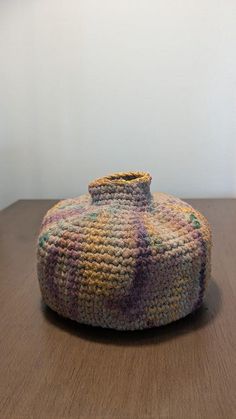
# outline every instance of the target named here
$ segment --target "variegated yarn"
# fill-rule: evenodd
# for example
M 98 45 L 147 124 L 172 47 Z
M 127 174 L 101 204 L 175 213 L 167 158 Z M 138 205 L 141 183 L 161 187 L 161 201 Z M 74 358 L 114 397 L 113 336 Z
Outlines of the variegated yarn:
M 89 184 L 89 194 L 73 199 L 67 199 L 60 202 L 47 212 L 42 224 L 38 242 L 38 277 L 43 298 L 46 304 L 61 315 L 86 324 L 124 330 L 144 329 L 169 323 L 187 315 L 201 305 L 210 273 L 211 234 L 209 225 L 205 217 L 186 203 L 175 197 L 162 193 L 150 193 L 151 175 L 141 172 L 116 173 L 96 180 Z

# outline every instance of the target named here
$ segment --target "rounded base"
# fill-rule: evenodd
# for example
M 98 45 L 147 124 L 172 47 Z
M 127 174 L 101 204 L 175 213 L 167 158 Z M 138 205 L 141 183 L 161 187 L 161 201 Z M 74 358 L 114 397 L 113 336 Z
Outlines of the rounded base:
M 192 309 L 187 310 L 183 313 L 175 316 L 170 311 L 169 315 L 155 320 L 145 319 L 140 320 L 138 319 L 134 322 L 126 321 L 121 324 L 118 323 L 114 320 L 109 322 L 105 321 L 99 322 L 87 320 L 81 320 L 77 317 L 69 316 L 57 307 L 48 302 L 43 299 L 44 304 L 51 310 L 64 319 L 67 319 L 75 322 L 79 325 L 84 325 L 93 327 L 113 330 L 120 331 L 135 331 L 161 327 L 175 322 L 184 318 L 197 311 L 203 304 L 203 300 L 199 301 Z

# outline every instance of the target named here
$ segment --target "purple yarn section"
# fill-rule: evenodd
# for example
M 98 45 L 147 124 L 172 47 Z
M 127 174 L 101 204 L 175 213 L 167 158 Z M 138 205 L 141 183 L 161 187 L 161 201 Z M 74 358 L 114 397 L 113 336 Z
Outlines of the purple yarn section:
M 118 309 L 129 318 L 137 316 L 136 310 L 140 314 L 141 307 L 141 303 L 143 300 L 143 295 L 146 291 L 148 284 L 151 262 L 151 250 L 149 244 L 149 237 L 146 229 L 140 218 L 138 223 L 136 223 L 137 233 L 137 248 L 139 252 L 137 256 L 136 263 L 134 279 L 127 295 L 121 298 L 116 304 Z
M 72 250 L 70 253 L 69 261 L 69 265 L 68 272 L 66 280 L 66 288 L 68 292 L 69 298 L 66 305 L 66 309 L 68 313 L 72 319 L 76 319 L 78 315 L 79 309 L 78 301 L 79 283 L 77 280 L 78 274 L 77 258 L 78 258 L 76 251 Z
M 203 302 L 203 298 L 205 290 L 206 269 L 206 263 L 207 251 L 207 247 L 206 243 L 202 237 L 201 237 L 199 241 L 201 244 L 202 249 L 203 251 L 201 267 L 199 275 L 199 280 L 200 290 L 198 300 L 196 304 L 196 309 L 201 306 L 202 302 Z
M 46 259 L 46 263 L 45 276 L 46 280 L 44 284 L 48 290 L 48 292 L 53 301 L 56 303 L 58 302 L 59 294 L 59 288 L 55 280 L 55 272 L 57 264 L 58 255 L 58 251 L 56 247 L 54 246 L 50 246 L 49 248 L 48 246 L 48 251 Z
M 64 219 L 66 220 L 70 217 L 74 217 L 74 216 L 83 214 L 86 210 L 85 208 L 78 208 L 74 209 L 66 208 L 68 209 L 64 209 L 59 212 L 57 212 L 54 214 L 46 217 L 42 224 L 42 228 L 52 223 L 57 222 Z

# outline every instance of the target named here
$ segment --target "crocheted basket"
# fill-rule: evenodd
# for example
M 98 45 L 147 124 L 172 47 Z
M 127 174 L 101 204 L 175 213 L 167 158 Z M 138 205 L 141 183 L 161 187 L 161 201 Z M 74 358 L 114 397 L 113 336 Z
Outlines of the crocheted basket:
M 89 193 L 74 199 L 67 199 L 60 202 L 47 212 L 42 224 L 38 242 L 38 278 L 43 299 L 47 305 L 61 315 L 85 324 L 123 330 L 143 329 L 166 324 L 185 316 L 199 307 L 202 303 L 210 273 L 211 232 L 206 218 L 188 204 L 175 197 L 162 193 L 150 193 L 151 176 L 147 173 L 139 172 L 115 173 L 94 181 L 89 184 Z

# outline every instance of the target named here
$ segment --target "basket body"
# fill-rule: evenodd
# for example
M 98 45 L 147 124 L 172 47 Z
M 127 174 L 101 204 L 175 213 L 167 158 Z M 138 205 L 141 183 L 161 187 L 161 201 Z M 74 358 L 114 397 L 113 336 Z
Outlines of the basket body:
M 89 185 L 89 193 L 80 197 L 61 201 L 47 212 L 43 220 L 38 241 L 38 278 L 43 299 L 47 305 L 61 315 L 85 324 L 123 330 L 143 329 L 166 324 L 185 316 L 199 307 L 202 303 L 210 273 L 211 232 L 206 218 L 188 204 L 175 197 L 161 193 L 150 194 L 151 177 L 147 173 L 134 173 L 119 173 L 96 180 Z

